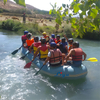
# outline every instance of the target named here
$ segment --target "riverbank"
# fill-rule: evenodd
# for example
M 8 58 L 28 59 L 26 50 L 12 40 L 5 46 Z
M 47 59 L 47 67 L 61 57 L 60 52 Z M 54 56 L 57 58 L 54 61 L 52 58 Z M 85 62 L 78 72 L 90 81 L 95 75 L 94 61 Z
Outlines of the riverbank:
M 47 23 L 45 24 L 42 22 L 43 23 L 35 21 L 31 22 L 26 22 L 25 24 L 19 21 L 10 19 L 8 19 L 6 20 L 0 21 L 0 29 L 8 30 L 16 32 L 18 34 L 23 34 L 24 30 L 28 30 L 30 32 L 34 35 L 42 35 L 42 34 L 44 31 L 47 32 L 48 35 L 54 34 L 58 34 L 62 36 L 64 34 L 68 35 L 66 36 L 68 37 L 72 37 L 71 32 L 71 26 L 72 25 L 68 24 L 63 23 L 60 27 L 59 25 L 58 31 L 55 27 L 56 25 L 54 20 L 51 21 L 51 22 L 48 20 L 49 21 L 45 20 Z

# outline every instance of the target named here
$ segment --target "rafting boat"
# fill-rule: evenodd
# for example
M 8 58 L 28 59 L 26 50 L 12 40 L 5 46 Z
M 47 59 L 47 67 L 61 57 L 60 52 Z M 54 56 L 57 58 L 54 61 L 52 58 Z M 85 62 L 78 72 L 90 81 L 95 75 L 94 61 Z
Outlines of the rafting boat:
M 50 66 L 50 64 L 48 63 L 45 65 L 44 66 L 41 70 L 41 72 L 42 72 L 50 76 L 63 78 L 68 79 L 72 79 L 70 80 L 83 78 L 87 75 L 87 70 L 86 65 L 85 67 L 82 63 L 80 66 L 77 66 L 72 64 L 66 65 L 60 66 L 62 65 L 56 66 Z M 40 69 L 42 66 L 44 61 L 39 60 L 39 57 L 36 57 L 34 61 L 31 63 L 33 63 Z M 33 54 L 31 53 L 30 52 L 27 56 L 27 58 L 31 61 L 33 57 Z M 22 54 L 25 55 L 28 51 L 26 48 L 22 47 Z

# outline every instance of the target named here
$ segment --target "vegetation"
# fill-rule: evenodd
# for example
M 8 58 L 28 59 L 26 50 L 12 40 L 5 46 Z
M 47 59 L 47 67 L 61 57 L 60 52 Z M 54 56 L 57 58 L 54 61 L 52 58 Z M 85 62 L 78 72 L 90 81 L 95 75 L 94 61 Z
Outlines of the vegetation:
M 68 16 L 67 21 L 66 19 L 67 24 L 71 23 L 72 33 L 73 36 L 76 37 L 85 38 L 85 37 L 87 38 L 88 36 L 92 37 L 92 36 L 94 37 L 93 35 L 95 35 L 95 38 L 96 39 L 100 40 L 100 38 L 97 37 L 100 37 L 100 31 L 98 30 L 100 30 L 99 26 L 100 28 L 100 0 L 73 0 L 73 1 L 70 5 L 66 4 L 62 4 L 62 6 L 61 7 L 57 7 L 56 2 L 53 6 L 52 4 L 53 9 L 49 11 L 49 14 L 55 15 L 56 16 L 56 20 L 55 20 L 58 24 L 62 25 L 61 24 L 64 18 L 66 18 L 66 16 Z M 16 3 L 21 5 L 25 6 L 25 0 L 14 0 Z M 71 17 L 74 15 L 79 15 L 79 18 Z M 4 2 L 5 4 L 7 0 L 4 0 Z M 21 2 L 18 2 L 19 1 Z
M 88 35 L 95 34 L 97 36 L 99 36 L 98 32 L 99 33 L 100 17 L 99 18 L 100 14 L 100 0 L 73 0 L 73 1 L 70 5 L 62 4 L 62 6 L 61 7 L 57 7 L 56 3 L 54 6 L 52 4 L 53 9 L 51 10 L 50 10 L 49 14 L 53 14 L 52 13 L 56 15 L 56 19 L 55 21 L 60 24 L 61 24 L 61 23 L 63 19 L 63 17 L 69 16 L 69 17 L 66 22 L 67 22 L 68 25 L 70 21 L 71 25 L 72 30 L 73 28 L 72 35 L 75 37 L 86 37 L 88 32 L 90 34 Z M 71 17 L 74 15 L 79 15 L 79 18 Z M 63 10 L 63 14 L 62 12 Z

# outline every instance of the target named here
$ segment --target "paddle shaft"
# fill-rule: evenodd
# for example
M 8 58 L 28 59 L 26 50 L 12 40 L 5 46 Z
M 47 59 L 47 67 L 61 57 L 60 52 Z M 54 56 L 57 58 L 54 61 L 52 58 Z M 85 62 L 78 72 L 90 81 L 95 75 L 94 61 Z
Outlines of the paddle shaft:
M 38 71 L 34 74 L 37 75 L 43 67 L 44 66 L 43 64 L 39 71 Z

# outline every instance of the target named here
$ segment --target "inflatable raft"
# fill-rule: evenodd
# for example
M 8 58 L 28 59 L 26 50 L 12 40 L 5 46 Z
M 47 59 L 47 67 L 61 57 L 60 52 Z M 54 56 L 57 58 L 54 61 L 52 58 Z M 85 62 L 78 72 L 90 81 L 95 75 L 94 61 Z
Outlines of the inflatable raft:
M 50 66 L 50 65 L 48 62 L 41 70 L 40 72 L 42 72 L 50 76 L 63 78 L 68 79 L 72 79 L 70 80 L 84 78 L 87 74 L 87 70 L 86 65 L 85 67 L 82 63 L 81 66 L 76 66 L 71 64 L 67 65 L 60 66 L 62 65 L 56 66 Z M 31 63 L 33 63 L 40 69 L 42 67 L 43 63 L 44 62 L 38 59 L 40 58 L 36 57 L 34 61 Z M 27 58 L 31 61 L 33 57 L 33 55 L 34 54 L 30 53 L 28 55 L 27 53 Z M 29 51 L 28 50 L 22 47 L 22 54 L 26 55 L 25 54 Z

